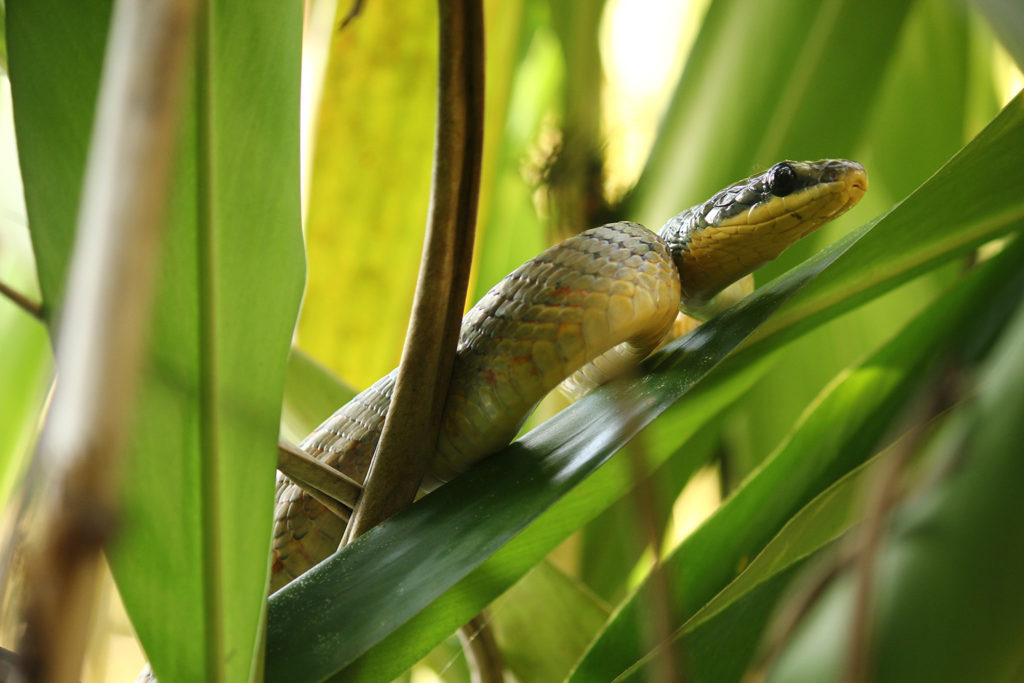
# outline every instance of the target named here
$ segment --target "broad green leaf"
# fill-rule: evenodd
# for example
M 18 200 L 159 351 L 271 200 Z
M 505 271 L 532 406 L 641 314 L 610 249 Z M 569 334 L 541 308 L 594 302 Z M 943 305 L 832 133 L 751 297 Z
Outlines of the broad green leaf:
M 934 680 L 1016 680 L 1024 663 L 1019 645 L 1024 637 L 1024 595 L 1019 588 L 1019 578 L 1024 569 L 1024 526 L 1009 521 L 1018 518 L 1020 486 L 1024 483 L 1024 463 L 1019 456 L 1024 430 L 1020 417 L 1024 410 L 1024 308 L 1020 308 L 980 376 L 977 400 L 961 409 L 934 448 L 948 456 L 938 462 L 939 481 L 905 501 L 895 512 L 873 566 L 868 676 L 879 681 Z M 845 679 L 857 577 L 849 570 L 829 586 L 806 616 L 770 672 L 770 681 L 828 681 Z
M 6 34 L 19 159 L 40 287 L 48 320 L 52 325 L 56 306 L 62 295 L 72 242 L 95 101 L 110 15 L 110 2 L 66 4 L 50 0 L 13 3 L 6 13 Z
M 308 280 L 298 328 L 298 345 L 356 388 L 365 387 L 397 365 L 407 325 L 421 251 L 428 201 L 436 113 L 437 9 L 433 3 L 368 3 L 348 26 L 333 31 L 314 140 L 305 233 L 308 256 Z
M 248 680 L 254 675 L 267 578 L 275 455 L 286 357 L 302 282 L 302 257 L 299 233 L 298 93 L 301 5 L 247 6 L 215 1 L 204 5 L 209 33 L 199 40 L 181 127 L 148 353 L 126 465 L 120 534 L 109 557 L 127 610 L 157 675 L 167 680 Z M 28 212 L 42 290 L 49 307 L 59 300 L 68 259 L 110 4 L 33 1 L 19 2 L 7 16 L 15 115 Z
M 799 509 L 839 478 L 868 459 L 913 389 L 928 375 L 929 367 L 952 345 L 959 344 L 972 335 L 955 333 L 977 323 L 976 315 L 987 310 L 981 303 L 991 300 L 1018 266 L 1018 253 L 1015 249 L 956 287 L 862 365 L 845 374 L 820 398 L 784 444 L 699 528 L 677 547 L 661 566 L 675 590 L 669 610 L 675 623 L 685 622 L 738 574 Z M 573 681 L 612 679 L 641 659 L 649 649 L 641 639 L 645 605 L 651 604 L 651 588 L 648 580 L 622 604 L 576 670 Z M 1019 296 L 1019 284 L 1013 283 L 1012 297 Z

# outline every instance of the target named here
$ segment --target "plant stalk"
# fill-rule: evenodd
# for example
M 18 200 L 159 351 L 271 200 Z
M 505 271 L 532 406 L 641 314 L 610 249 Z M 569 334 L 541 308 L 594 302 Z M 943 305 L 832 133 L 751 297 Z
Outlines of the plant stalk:
M 25 631 L 21 641 L 22 675 L 28 681 L 78 681 L 95 605 L 100 554 L 115 532 L 121 454 L 129 427 L 141 366 L 177 130 L 196 2 L 169 0 L 117 0 L 114 7 L 67 288 L 57 331 L 56 364 L 60 377 L 33 463 L 40 477 L 42 523 L 37 541 L 26 550 L 26 562 Z
M 394 394 L 364 489 L 342 541 L 342 546 L 410 504 L 417 493 L 435 449 L 463 314 L 471 266 L 483 140 L 483 14 L 480 0 L 439 0 L 440 42 L 438 116 L 431 197 L 423 257 L 413 305 L 413 312 L 398 372 Z

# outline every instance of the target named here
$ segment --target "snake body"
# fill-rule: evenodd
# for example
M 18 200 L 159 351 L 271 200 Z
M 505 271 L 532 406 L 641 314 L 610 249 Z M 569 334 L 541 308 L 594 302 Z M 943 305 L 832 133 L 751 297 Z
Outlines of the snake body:
M 587 390 L 633 366 L 671 336 L 679 311 L 706 317 L 736 298 L 721 292 L 808 233 L 852 207 L 867 188 L 866 174 L 859 164 L 838 159 L 815 162 L 781 162 L 765 172 L 740 181 L 671 219 L 657 234 L 636 223 L 617 222 L 589 230 L 548 249 L 515 270 L 485 295 L 464 317 L 435 456 L 425 490 L 438 486 L 511 441 L 538 400 L 564 381 Z M 275 591 L 335 551 L 344 533 L 345 522 L 284 476 L 278 475 L 271 591 Z M 396 373 L 392 372 L 352 399 L 302 441 L 298 447 L 360 483 L 365 479 L 392 394 Z

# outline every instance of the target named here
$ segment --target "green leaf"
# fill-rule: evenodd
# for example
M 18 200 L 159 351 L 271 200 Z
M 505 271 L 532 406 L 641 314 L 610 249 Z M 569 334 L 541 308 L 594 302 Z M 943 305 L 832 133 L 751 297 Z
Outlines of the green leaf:
M 676 635 L 670 646 L 676 651 L 674 662 L 683 672 L 673 672 L 674 679 L 684 676 L 686 681 L 706 681 L 710 683 L 740 680 L 746 663 L 755 650 L 763 631 L 763 625 L 770 616 L 778 599 L 803 563 L 798 562 L 775 575 L 692 629 L 687 629 Z M 658 658 L 663 652 L 655 651 L 612 680 L 616 683 L 635 681 L 668 680 Z
M 45 326 L 4 297 L 0 296 L 0 382 L 0 468 L 0 509 L 4 509 L 27 460 L 37 434 L 39 420 L 52 376 L 52 357 Z M 17 167 L 17 152 L 14 136 L 11 101 L 7 89 L 0 91 L 0 244 L 0 281 L 27 296 L 38 299 L 38 288 L 32 268 L 31 246 L 28 239 L 21 183 Z
M 860 366 L 847 373 L 817 400 L 813 408 L 796 427 L 792 435 L 709 519 L 668 556 L 661 566 L 675 590 L 669 609 L 674 623 L 682 624 L 731 581 L 798 510 L 835 481 L 868 459 L 915 386 L 927 376 L 929 366 L 952 346 L 961 343 L 972 335 L 954 333 L 959 329 L 971 329 L 976 315 L 987 310 L 981 303 L 991 300 L 1017 266 L 1015 252 L 1005 255 L 972 278 L 962 282 Z M 619 608 L 574 673 L 574 680 L 606 680 L 614 677 L 642 659 L 648 649 L 642 639 L 645 606 L 654 598 L 647 580 Z
M 738 680 L 749 665 L 754 648 L 767 623 L 773 603 L 788 579 L 779 584 L 778 576 L 792 577 L 794 569 L 860 520 L 866 496 L 886 465 L 885 458 L 902 444 L 898 442 L 839 479 L 794 515 L 738 576 L 687 620 L 671 642 L 678 661 L 685 661 L 687 680 Z M 829 431 L 829 420 L 839 426 L 846 415 L 852 415 L 879 401 L 873 394 L 885 380 L 872 382 L 872 376 L 900 373 L 911 367 L 923 351 L 937 358 L 948 357 L 951 351 L 961 354 L 987 342 L 994 328 L 1001 328 L 1024 292 L 1024 280 L 1017 269 L 1023 249 L 1019 243 L 980 270 L 949 299 L 940 300 L 874 357 L 845 375 L 845 379 L 822 398 L 789 442 L 803 442 L 804 460 L 820 458 L 828 442 L 842 437 Z M 943 339 L 928 341 L 927 328 L 949 318 L 949 304 L 968 311 L 960 314 L 963 335 L 946 335 Z M 632 680 L 641 672 L 649 670 L 659 648 L 644 656 L 621 677 Z M 767 608 L 754 615 L 744 603 L 749 601 Z M 836 414 L 832 407 L 844 403 L 854 408 Z M 819 439 L 815 440 L 811 427 L 816 424 L 823 428 Z M 911 375 L 902 381 L 917 384 L 922 380 Z M 770 470 L 778 460 L 767 462 L 761 472 Z M 783 496 L 788 482 L 775 488 Z M 949 347 L 937 354 L 936 345 Z M 751 515 L 750 523 L 757 523 L 757 516 Z M 730 657 L 722 657 L 721 652 L 731 652 Z M 743 496 L 747 488 L 737 493 L 737 497 Z
M 293 347 L 289 355 L 285 379 L 281 419 L 283 436 L 293 442 L 297 443 L 354 396 L 356 392 L 342 382 L 332 373 L 298 348 Z
M 1024 483 L 1024 464 L 1019 455 L 1024 436 L 1024 383 L 1024 308 L 1020 307 L 980 376 L 977 401 L 962 407 L 931 451 L 952 457 L 936 458 L 939 481 L 905 501 L 894 513 L 887 535 L 874 562 L 868 671 L 873 680 L 1016 680 L 1024 663 L 1019 645 L 1024 637 L 1024 594 L 1019 589 L 1019 578 L 1024 569 L 1024 526 L 1007 522 L 1018 517 L 1020 488 Z M 856 598 L 856 575 L 848 570 L 829 587 L 811 609 L 771 670 L 770 680 L 843 680 L 851 640 L 849 630 Z
M 608 606 L 599 601 L 577 581 L 562 572 L 548 562 L 542 562 L 490 606 L 487 613 L 506 666 L 521 680 L 555 681 L 564 679 L 597 630 L 604 624 L 609 612 Z
M 302 284 L 302 258 L 299 225 L 298 101 L 301 5 L 246 6 L 216 1 L 205 4 L 207 34 L 200 36 L 177 147 L 177 163 L 164 238 L 162 262 L 134 428 L 125 469 L 120 534 L 109 556 L 122 598 L 156 673 L 166 680 L 250 680 L 257 665 L 267 579 L 275 456 L 286 357 Z M 108 19 L 109 2 L 65 4 L 48 0 L 20 1 L 7 18 L 15 114 L 28 211 L 42 290 L 51 313 L 63 287 Z
M 52 325 L 57 305 L 62 295 L 72 243 L 84 168 L 110 15 L 110 1 L 67 5 L 55 0 L 32 0 L 13 3 L 6 13 L 7 44 L 19 159 L 39 281 L 48 320 Z
M 1019 68 L 1024 69 L 1024 8 L 1012 0 L 972 0 L 972 3 L 987 20 L 992 29 L 1008 52 L 1012 55 Z
M 354 386 L 361 389 L 397 365 L 405 335 L 422 246 L 422 231 L 427 213 L 436 112 L 437 10 L 433 3 L 367 3 L 356 19 L 342 29 L 333 30 L 314 138 L 305 236 L 309 258 L 307 286 L 298 328 L 298 345 Z
M 812 0 L 771 0 L 753 3 L 736 0 L 716 0 L 709 8 L 649 160 L 629 204 L 642 221 L 660 222 L 690 204 L 701 200 L 723 186 L 785 157 L 807 159 L 851 155 L 869 111 L 865 104 L 872 100 L 890 56 L 909 3 L 905 0 L 845 0 L 823 3 Z

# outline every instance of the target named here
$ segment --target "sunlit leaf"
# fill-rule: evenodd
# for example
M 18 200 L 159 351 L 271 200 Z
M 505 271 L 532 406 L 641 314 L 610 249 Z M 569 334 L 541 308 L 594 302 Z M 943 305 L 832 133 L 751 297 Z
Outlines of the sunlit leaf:
M 301 5 L 259 7 L 213 2 L 205 4 L 210 32 L 197 54 L 177 148 L 177 167 L 168 214 L 149 349 L 126 466 L 121 524 L 110 558 L 122 598 L 157 674 L 169 680 L 248 680 L 254 673 L 267 579 L 274 466 L 285 362 L 302 282 L 298 184 L 298 87 Z M 63 287 L 104 44 L 109 3 L 73 4 L 39 0 L 18 3 L 7 16 L 11 74 L 20 157 L 40 284 L 52 317 Z M 203 395 L 216 397 L 204 406 Z M 204 83 L 201 99 L 194 91 Z M 204 304 L 211 315 L 199 315 Z

